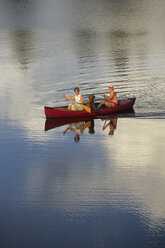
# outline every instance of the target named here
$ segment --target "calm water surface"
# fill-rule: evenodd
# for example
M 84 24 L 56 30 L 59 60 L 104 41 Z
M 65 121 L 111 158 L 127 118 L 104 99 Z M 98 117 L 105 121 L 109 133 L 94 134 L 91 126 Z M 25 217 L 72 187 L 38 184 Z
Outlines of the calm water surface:
M 164 17 L 165 5 L 164 0 L 152 1 L 111 1 L 87 0 L 82 1 L 62 0 L 20 1 L 0 0 L 0 155 L 1 159 L 0 166 L 0 247 L 14 248 L 19 247 L 108 247 L 116 248 L 131 247 L 165 247 L 165 171 L 164 167 L 165 119 L 165 44 Z M 94 93 L 98 101 L 102 99 L 101 93 L 106 92 L 110 82 L 114 83 L 118 98 L 131 97 L 137 97 L 133 113 L 73 123 L 59 123 L 45 120 L 43 108 L 44 104 L 54 106 L 67 104 L 62 95 L 72 96 L 74 87 L 79 86 L 86 100 L 89 93 Z M 74 141 L 75 134 L 71 128 L 78 128 L 84 126 L 83 131 L 78 142 Z

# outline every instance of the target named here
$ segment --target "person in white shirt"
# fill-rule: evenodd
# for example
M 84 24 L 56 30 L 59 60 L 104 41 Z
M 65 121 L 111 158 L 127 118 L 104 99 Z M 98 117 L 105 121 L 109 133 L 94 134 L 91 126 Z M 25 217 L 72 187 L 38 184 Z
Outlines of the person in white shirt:
M 85 104 L 85 101 L 83 97 L 79 92 L 80 91 L 78 87 L 76 87 L 75 89 L 74 87 L 75 96 L 71 97 L 70 100 L 73 101 L 74 101 L 78 103 L 77 105 L 76 103 L 74 104 L 70 104 L 68 105 L 68 109 L 73 110 L 83 110 L 83 108 L 79 105 L 80 104 Z

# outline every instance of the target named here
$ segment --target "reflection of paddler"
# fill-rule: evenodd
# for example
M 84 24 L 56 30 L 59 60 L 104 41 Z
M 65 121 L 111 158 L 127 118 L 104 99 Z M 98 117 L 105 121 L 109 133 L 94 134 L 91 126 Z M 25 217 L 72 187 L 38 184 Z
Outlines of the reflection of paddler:
M 69 125 L 63 132 L 64 135 L 67 131 L 72 131 L 76 134 L 74 138 L 75 141 L 78 142 L 80 138 L 81 133 L 82 134 L 84 130 L 83 128 L 84 122 L 78 122 L 70 124 Z
M 83 134 L 83 133 L 85 129 L 85 128 L 89 128 L 90 131 L 91 126 L 92 122 L 90 121 L 86 121 L 88 122 L 78 122 L 70 124 L 69 125 L 63 132 L 64 135 L 67 131 L 71 131 L 75 133 L 75 137 L 74 138 L 75 142 L 78 142 L 80 138 L 80 135 Z M 92 132 L 93 130 L 93 129 L 91 130 Z M 92 129 L 94 126 L 93 124 L 93 126 Z
M 114 132 L 117 126 L 117 118 L 112 118 L 108 119 L 111 120 L 107 123 L 109 124 L 106 124 L 107 120 L 106 119 L 103 127 L 102 130 L 104 130 L 109 126 L 110 131 L 109 129 L 109 135 L 114 135 Z

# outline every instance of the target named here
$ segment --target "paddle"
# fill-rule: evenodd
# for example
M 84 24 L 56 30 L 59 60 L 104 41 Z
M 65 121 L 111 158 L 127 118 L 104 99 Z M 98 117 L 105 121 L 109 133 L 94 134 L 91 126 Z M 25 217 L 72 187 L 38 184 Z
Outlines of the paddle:
M 71 101 L 79 105 L 85 110 L 90 113 L 91 113 L 91 108 L 87 106 L 76 102 L 77 101 L 72 100 L 64 95 L 63 96 L 66 100 Z

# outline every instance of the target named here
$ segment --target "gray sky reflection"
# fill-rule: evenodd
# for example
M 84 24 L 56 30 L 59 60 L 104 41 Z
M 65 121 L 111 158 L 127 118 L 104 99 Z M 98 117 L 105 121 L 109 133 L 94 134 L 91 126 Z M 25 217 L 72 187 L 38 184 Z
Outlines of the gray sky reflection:
M 98 211 L 103 206 L 113 206 L 117 209 L 121 208 L 125 211 L 134 211 L 144 218 L 148 226 L 153 227 L 159 224 L 165 218 L 164 203 L 165 188 L 164 157 L 162 145 L 165 140 L 165 136 L 162 132 L 164 125 L 164 120 L 146 120 L 124 119 L 119 119 L 117 129 L 113 137 L 102 131 L 102 121 L 97 122 L 95 129 L 96 133 L 100 133 L 100 137 L 102 137 L 97 146 L 96 145 L 97 135 L 93 135 L 91 139 L 90 146 L 86 146 L 81 140 L 79 147 L 71 149 L 67 153 L 67 140 L 61 151 L 66 150 L 64 158 L 61 153 L 56 154 L 56 147 L 54 147 L 54 155 L 52 154 L 50 159 L 43 165 L 32 166 L 29 170 L 26 181 L 27 199 L 28 204 L 38 204 L 42 198 L 45 202 L 45 209 L 49 208 L 53 211 L 58 209 L 66 214 L 68 212 L 72 215 L 77 215 L 93 211 Z M 78 149 L 82 150 L 75 156 L 72 154 Z M 87 151 L 91 155 L 84 160 Z M 58 162 L 56 159 L 58 155 Z

